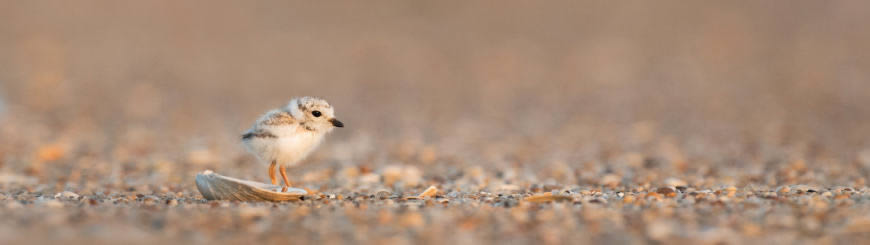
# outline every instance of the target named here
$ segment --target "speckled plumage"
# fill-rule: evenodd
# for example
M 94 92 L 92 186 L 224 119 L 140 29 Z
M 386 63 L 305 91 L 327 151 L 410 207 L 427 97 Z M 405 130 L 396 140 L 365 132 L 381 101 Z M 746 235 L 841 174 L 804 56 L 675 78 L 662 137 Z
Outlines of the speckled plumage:
M 246 148 L 262 162 L 268 164 L 275 163 L 279 166 L 284 167 L 295 166 L 320 144 L 327 133 L 331 132 L 336 127 L 343 127 L 343 124 L 334 117 L 334 110 L 325 100 L 313 97 L 293 98 L 286 106 L 268 111 L 257 120 L 251 128 L 242 135 L 242 141 Z

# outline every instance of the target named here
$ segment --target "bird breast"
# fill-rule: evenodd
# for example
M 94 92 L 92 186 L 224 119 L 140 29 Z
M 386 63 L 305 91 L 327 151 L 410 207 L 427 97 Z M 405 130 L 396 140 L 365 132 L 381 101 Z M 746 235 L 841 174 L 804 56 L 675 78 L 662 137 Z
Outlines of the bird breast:
M 279 164 L 283 166 L 291 166 L 295 165 L 319 145 L 325 135 L 320 133 L 309 131 L 295 125 L 273 125 L 271 126 L 261 127 L 258 129 L 275 136 L 273 137 L 259 137 L 243 141 L 250 152 L 254 153 L 259 159 L 267 164 L 274 160 Z
M 275 152 L 275 157 L 279 164 L 287 166 L 295 165 L 299 161 L 306 157 L 309 153 L 319 145 L 322 140 L 324 135 L 309 131 L 295 125 L 284 125 L 280 126 L 272 126 L 267 129 L 278 137 L 273 140 L 277 152 Z

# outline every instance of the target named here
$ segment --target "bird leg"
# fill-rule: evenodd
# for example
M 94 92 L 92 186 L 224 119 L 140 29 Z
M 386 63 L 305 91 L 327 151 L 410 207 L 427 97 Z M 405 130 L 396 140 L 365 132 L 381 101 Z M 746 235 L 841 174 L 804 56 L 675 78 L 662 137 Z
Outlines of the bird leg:
M 290 182 L 285 171 L 286 170 L 284 166 L 280 166 L 280 173 L 283 179 L 284 183 L 284 187 L 282 188 L 282 192 L 286 192 L 287 190 L 290 186 Z
M 269 175 L 271 182 L 272 185 L 276 185 L 277 183 L 275 172 L 276 161 L 273 160 L 270 165 L 268 171 L 269 171 Z

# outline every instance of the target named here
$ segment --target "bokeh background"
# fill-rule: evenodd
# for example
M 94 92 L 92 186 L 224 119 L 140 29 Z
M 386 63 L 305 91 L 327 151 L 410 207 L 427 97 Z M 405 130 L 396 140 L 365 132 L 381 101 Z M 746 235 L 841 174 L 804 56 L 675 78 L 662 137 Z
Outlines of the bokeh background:
M 347 127 L 335 131 L 305 165 L 290 172 L 294 179 L 308 180 L 309 188 L 337 188 L 307 172 L 330 176 L 350 167 L 379 173 L 385 166 L 414 166 L 422 170 L 423 181 L 442 183 L 471 168 L 499 178 L 506 174 L 523 189 L 536 184 L 599 185 L 601 175 L 615 173 L 627 183 L 657 183 L 672 176 L 696 185 L 777 186 L 791 184 L 862 186 L 870 170 L 870 30 L 870 3 L 863 1 L 513 1 L 339 1 L 36 1 L 0 1 L 0 172 L 8 186 L 27 179 L 27 191 L 52 193 L 70 189 L 79 193 L 127 191 L 193 191 L 192 175 L 207 168 L 232 176 L 266 181 L 265 168 L 244 152 L 238 137 L 263 111 L 285 104 L 292 96 L 314 95 L 328 99 Z M 782 173 L 792 166 L 800 171 Z

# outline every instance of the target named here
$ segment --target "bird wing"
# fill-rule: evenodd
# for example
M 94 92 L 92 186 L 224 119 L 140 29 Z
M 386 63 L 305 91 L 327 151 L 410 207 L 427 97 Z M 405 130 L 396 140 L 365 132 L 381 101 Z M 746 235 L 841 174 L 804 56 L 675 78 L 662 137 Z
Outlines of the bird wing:
M 268 112 L 259 119 L 258 120 L 255 126 L 267 126 L 286 125 L 290 125 L 296 123 L 296 121 L 288 111 L 282 110 L 277 110 L 277 109 Z
M 255 129 L 249 131 L 242 135 L 242 139 L 245 140 L 249 140 L 253 138 L 277 138 L 277 136 L 265 129 Z
M 259 118 L 255 124 L 248 131 L 241 136 L 244 141 L 253 138 L 277 138 L 277 136 L 273 130 L 277 126 L 290 126 L 295 124 L 296 120 L 291 116 L 289 112 L 275 109 L 268 112 Z

